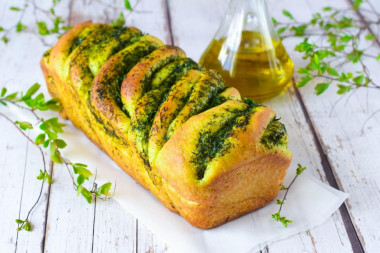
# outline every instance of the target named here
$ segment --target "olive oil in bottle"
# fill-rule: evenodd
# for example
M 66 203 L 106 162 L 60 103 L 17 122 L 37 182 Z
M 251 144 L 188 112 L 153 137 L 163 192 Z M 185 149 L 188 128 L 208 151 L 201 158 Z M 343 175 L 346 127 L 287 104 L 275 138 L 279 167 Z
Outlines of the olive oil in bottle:
M 231 0 L 226 17 L 220 26 L 216 34 L 206 50 L 202 55 L 199 63 L 207 69 L 215 69 L 222 75 L 227 85 L 232 86 L 238 89 L 243 97 L 250 97 L 257 101 L 262 101 L 273 97 L 281 93 L 290 84 L 293 73 L 293 63 L 275 32 L 269 15 L 267 11 L 265 0 Z
M 226 38 L 212 41 L 200 59 L 200 64 L 208 69 L 215 69 L 222 75 L 227 85 L 237 88 L 244 97 L 250 97 L 258 101 L 262 101 L 273 97 L 280 93 L 290 84 L 293 73 L 293 63 L 284 48 L 281 42 L 272 41 L 268 45 L 264 36 L 254 32 L 243 31 L 240 44 L 237 50 L 232 50 L 225 46 Z

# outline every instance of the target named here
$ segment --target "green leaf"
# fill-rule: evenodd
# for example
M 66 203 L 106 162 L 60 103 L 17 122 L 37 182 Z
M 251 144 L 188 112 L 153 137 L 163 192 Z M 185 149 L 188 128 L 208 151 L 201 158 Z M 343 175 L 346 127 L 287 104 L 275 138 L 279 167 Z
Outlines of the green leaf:
M 317 66 L 320 66 L 320 60 L 318 54 L 314 54 L 314 61 Z
M 50 155 L 51 160 L 55 163 L 60 164 L 62 163 L 62 159 L 61 158 L 57 153 L 57 152 L 54 153 Z
M 42 21 L 37 21 L 36 23 L 37 25 L 39 34 L 43 36 L 49 35 L 50 33 L 47 27 L 46 22 Z
M 62 149 L 66 147 L 67 145 L 65 141 L 61 139 L 56 139 L 58 140 L 55 140 L 58 147 L 58 148 Z
M 87 168 L 88 166 L 88 165 L 81 163 L 76 163 L 73 165 L 82 167 Z
M 6 94 L 7 90 L 4 86 L 1 91 L 0 96 L 2 97 Z
M 321 94 L 329 87 L 330 83 L 318 83 L 315 87 L 316 94 L 319 95 Z
M 92 174 L 87 168 L 87 165 L 78 163 L 74 163 L 76 164 L 71 164 L 73 168 L 74 173 L 77 174 L 82 175 L 87 181 L 89 178 Z
M 337 94 L 341 95 L 345 93 L 350 91 L 351 90 L 351 86 L 349 85 L 338 84 L 337 87 L 338 85 L 339 91 L 338 89 Z
M 26 29 L 27 27 L 20 22 L 18 22 L 16 26 L 16 32 L 20 32 Z
M 33 129 L 33 125 L 31 123 L 27 122 L 25 122 L 15 121 L 15 124 L 19 125 L 19 126 L 22 130 Z
M 40 145 L 44 143 L 46 136 L 46 134 L 42 133 L 40 134 L 36 137 L 35 142 L 36 145 Z
M 24 221 L 20 219 L 16 219 L 15 222 L 18 224 L 22 224 Z
M 6 36 L 4 36 L 0 39 L 6 44 L 7 44 L 9 40 L 8 39 Z
M 333 9 L 331 7 L 327 6 L 321 9 L 324 11 L 330 11 Z
M 272 23 L 275 25 L 279 24 L 278 23 L 278 21 L 274 18 L 272 16 Z
M 0 26 L 0 32 L 3 32 L 4 30 L 4 28 Z
M 84 188 L 83 186 L 79 185 L 77 188 L 77 196 L 79 196 Z
M 356 10 L 358 9 L 363 2 L 363 0 L 353 0 L 353 9 Z
M 342 82 L 346 82 L 349 81 L 350 77 L 348 77 L 348 75 L 343 72 L 344 73 L 341 73 L 340 77 L 337 79 Z
M 298 163 L 297 165 L 296 174 L 298 175 L 302 174 L 305 169 L 306 171 L 306 166 L 303 167 L 302 165 Z
M 132 11 L 132 8 L 129 0 L 124 0 L 124 4 L 126 9 L 130 11 Z
M 7 105 L 4 101 L 0 100 L 0 102 L 2 105 L 7 106 Z
M 47 140 L 43 143 L 43 147 L 46 148 L 48 147 L 50 143 L 49 140 Z
M 21 97 L 22 100 L 25 101 L 29 99 L 38 91 L 41 86 L 40 84 L 36 83 L 34 84 L 27 90 L 26 94 Z
M 310 60 L 310 66 L 309 66 L 311 69 L 320 71 L 321 63 L 320 64 L 320 59 L 318 55 L 318 54 L 315 53 L 313 57 Z
M 280 35 L 285 32 L 288 27 L 281 27 L 283 28 L 279 28 L 277 31 L 277 34 Z
M 359 75 L 354 78 L 353 77 L 353 81 L 356 82 L 354 83 L 360 86 L 361 85 L 364 83 L 365 78 L 364 74 L 360 75 Z
M 365 37 L 366 40 L 374 40 L 375 38 L 376 37 L 372 34 L 367 34 Z
M 83 175 L 79 175 L 77 178 L 77 183 L 78 185 L 82 185 L 85 180 L 85 179 Z
M 272 218 L 276 220 L 277 222 L 280 218 L 280 213 L 278 212 L 274 214 L 272 214 Z
M 58 16 L 59 17 L 56 17 L 53 21 L 53 27 L 50 31 L 50 33 L 59 33 L 59 25 L 66 22 L 63 20 L 62 19 L 62 18 Z
M 51 160 L 55 163 L 61 164 L 62 163 L 62 159 L 61 159 L 59 151 L 58 151 L 56 146 L 52 143 L 51 142 L 50 149 L 50 156 Z
M 40 129 L 42 130 L 47 134 L 49 139 L 55 141 L 58 137 L 57 133 L 63 133 L 62 127 L 66 126 L 65 125 L 65 124 L 59 122 L 58 119 L 59 118 L 53 118 L 46 120 L 40 125 Z
M 110 22 L 111 25 L 115 28 L 120 28 L 124 26 L 125 22 L 124 14 L 122 12 L 118 15 L 120 16 L 115 20 Z
M 44 181 L 48 183 L 49 184 L 53 183 L 52 182 L 51 176 L 46 172 L 45 173 Z
M 67 32 L 68 31 L 72 29 L 74 27 L 72 26 L 62 26 L 61 29 Z
M 307 68 L 299 67 L 297 72 L 301 74 L 308 74 L 309 72 L 309 70 Z
M 287 217 L 282 217 L 281 216 L 280 221 L 286 228 L 288 225 L 288 224 L 294 222 L 285 218 Z
M 301 25 L 299 26 L 292 26 L 290 30 L 294 31 L 294 35 L 297 36 L 303 36 L 305 33 L 306 28 L 307 30 L 307 25 Z
M 287 188 L 283 185 L 282 185 L 280 190 L 287 190 Z
M 77 189 L 77 193 L 78 195 L 80 194 L 85 198 L 88 203 L 91 203 L 92 201 L 92 195 L 90 191 L 89 191 L 81 185 L 79 185 Z
M 58 3 L 62 1 L 60 0 L 53 0 L 53 6 L 54 6 Z
M 21 231 L 23 229 L 26 231 L 31 231 L 31 225 L 29 221 L 27 220 L 15 219 L 15 222 L 19 225 L 20 225 L 22 226 L 18 226 L 16 229 L 17 231 Z
M 327 73 L 333 76 L 339 76 L 339 73 L 333 68 L 329 66 L 327 66 L 326 71 L 327 69 Z
M 55 10 L 52 8 L 50 8 L 50 13 L 53 15 L 55 15 Z
M 39 180 L 43 180 L 44 176 L 44 172 L 40 169 L 40 173 L 36 178 Z
M 53 183 L 52 182 L 51 176 L 49 175 L 47 171 L 45 171 L 45 172 L 40 169 L 40 173 L 37 177 L 38 180 L 43 180 L 43 181 L 48 183 L 49 184 Z
M 345 42 L 347 42 L 353 39 L 354 37 L 348 34 L 344 34 L 344 35 L 340 37 L 340 41 Z
M 378 56 L 376 58 L 377 61 L 380 61 L 380 54 L 378 54 Z
M 286 228 L 290 222 L 291 224 L 292 222 L 292 221 L 285 218 L 287 217 L 281 217 L 280 212 L 276 212 L 278 213 L 272 214 L 272 218 L 276 221 L 278 221 L 282 223 Z
M 279 199 L 277 199 L 276 201 L 276 205 L 277 204 L 281 205 L 285 203 Z
M 12 6 L 11 8 L 10 6 L 10 10 L 13 11 L 21 11 L 21 9 L 17 7 Z
M 286 10 L 283 10 L 282 12 L 284 16 L 288 17 L 289 19 L 294 20 L 294 18 L 290 12 Z
M 110 194 L 110 190 L 112 185 L 113 184 L 109 182 L 107 183 L 106 183 L 101 186 L 97 189 L 96 194 L 98 196 L 104 195 L 109 196 Z
M 5 97 L 7 100 L 13 100 L 17 97 L 18 93 L 19 92 L 15 92 L 10 94 Z
M 62 109 L 59 99 L 54 98 L 49 100 L 45 103 L 46 108 L 53 111 L 61 111 Z
M 308 75 L 304 75 L 306 76 L 302 76 L 300 81 L 298 82 L 297 82 L 296 86 L 298 87 L 302 87 L 306 85 L 309 81 L 313 80 L 314 78 Z
M 25 220 L 25 222 L 23 226 L 23 229 L 26 231 L 31 231 L 31 225 L 29 221 L 27 220 Z

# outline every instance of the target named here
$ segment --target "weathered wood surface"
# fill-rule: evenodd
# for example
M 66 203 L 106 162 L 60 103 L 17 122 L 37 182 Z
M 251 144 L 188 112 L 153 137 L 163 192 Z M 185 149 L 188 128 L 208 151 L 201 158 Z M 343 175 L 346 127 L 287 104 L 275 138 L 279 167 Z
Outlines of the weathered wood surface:
M 358 92 L 346 100 L 341 101 L 332 109 L 338 98 L 333 90 L 316 98 L 311 84 L 297 91 L 292 87 L 283 95 L 267 103 L 276 110 L 286 124 L 290 137 L 290 147 L 294 156 L 294 165 L 299 162 L 307 166 L 313 176 L 351 194 L 346 204 L 322 225 L 265 247 L 264 252 L 376 252 L 380 247 L 379 219 L 380 181 L 379 171 L 380 163 L 380 127 L 380 113 L 369 120 L 362 131 L 364 122 L 380 107 L 377 93 Z M 53 168 L 54 185 L 45 188 L 42 200 L 33 213 L 31 219 L 34 225 L 34 233 L 16 232 L 14 221 L 20 214 L 22 218 L 38 194 L 39 186 L 34 179 L 42 165 L 36 150 L 15 130 L 4 120 L 0 118 L 0 166 L 2 174 L 0 178 L 0 252 L 43 252 L 165 252 L 168 247 L 139 221 L 122 209 L 116 201 L 100 202 L 90 205 L 76 197 L 64 168 L 60 166 Z M 132 25 L 165 41 L 182 47 L 196 61 L 211 39 L 224 15 L 228 1 L 142 0 L 136 5 L 134 13 L 127 14 L 127 25 Z M 6 46 L 0 43 L 0 81 L 12 90 L 19 90 L 35 82 L 44 82 L 38 64 L 41 53 L 48 48 L 34 35 L 35 28 L 23 33 L 11 35 L 12 41 Z M 102 22 L 115 19 L 123 8 L 123 1 L 98 1 L 62 0 L 57 10 L 61 16 L 72 24 L 91 19 Z M 289 0 L 267 0 L 273 16 L 280 17 L 281 9 L 289 9 L 299 20 L 306 19 L 326 4 L 346 8 L 351 2 L 344 0 L 335 1 Z M 9 6 L 21 6 L 22 1 L 3 1 L 0 5 L 0 25 L 14 24 L 18 16 L 9 11 Z M 285 44 L 297 66 L 301 64 L 299 56 L 291 52 L 295 42 L 289 39 Z M 26 13 L 27 26 L 33 27 L 34 18 L 32 13 Z M 371 72 L 375 73 L 379 66 L 367 59 Z M 49 6 L 51 1 L 37 1 L 40 6 Z M 380 10 L 380 2 L 373 0 L 373 4 Z

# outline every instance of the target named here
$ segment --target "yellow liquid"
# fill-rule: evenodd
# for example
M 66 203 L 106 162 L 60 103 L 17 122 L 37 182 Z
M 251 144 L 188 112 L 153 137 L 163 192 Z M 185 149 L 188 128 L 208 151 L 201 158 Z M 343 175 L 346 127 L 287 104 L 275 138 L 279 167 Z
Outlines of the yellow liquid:
M 217 40 L 213 40 L 202 56 L 199 63 L 207 69 L 215 69 L 222 75 L 227 85 L 232 86 L 238 89 L 243 97 L 249 97 L 258 101 L 262 101 L 273 97 L 284 91 L 290 83 L 293 73 L 294 65 L 287 53 L 281 42 L 276 42 L 258 33 L 253 32 L 243 31 L 240 42 L 236 50 L 232 50 L 228 47 L 229 41 L 224 38 Z

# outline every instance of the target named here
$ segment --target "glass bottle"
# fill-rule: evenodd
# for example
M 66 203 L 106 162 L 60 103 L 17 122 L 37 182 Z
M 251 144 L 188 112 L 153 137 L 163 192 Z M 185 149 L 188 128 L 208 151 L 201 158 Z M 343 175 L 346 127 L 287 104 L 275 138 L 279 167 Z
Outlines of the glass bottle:
M 235 87 L 238 89 L 243 97 L 249 97 L 258 101 L 262 101 L 273 97 L 282 92 L 290 84 L 293 73 L 294 65 L 278 37 L 274 29 L 271 18 L 268 12 L 265 0 L 231 0 L 228 9 L 227 13 L 213 39 L 201 57 L 200 64 L 208 69 L 215 69 L 222 75 L 227 85 Z

